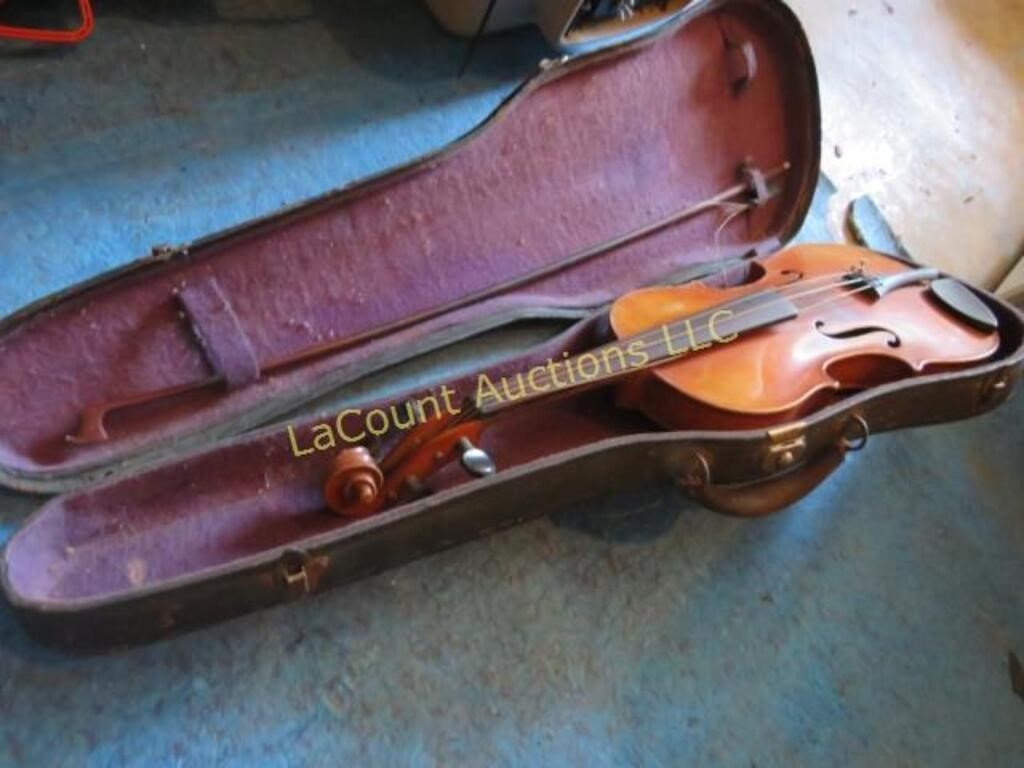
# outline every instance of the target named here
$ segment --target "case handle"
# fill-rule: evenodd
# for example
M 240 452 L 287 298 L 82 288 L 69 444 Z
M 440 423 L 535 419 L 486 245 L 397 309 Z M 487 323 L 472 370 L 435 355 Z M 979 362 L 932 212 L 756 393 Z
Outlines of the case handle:
M 775 513 L 797 502 L 813 491 L 842 464 L 847 453 L 860 451 L 865 447 L 870 436 L 870 428 L 862 415 L 854 415 L 838 443 L 826 448 L 812 460 L 795 469 L 762 481 L 730 485 L 714 485 L 710 479 L 711 475 L 707 460 L 699 452 L 694 456 L 700 477 L 688 474 L 679 482 L 689 495 L 704 506 L 719 513 L 745 517 L 759 517 Z M 855 430 L 851 435 L 851 426 Z

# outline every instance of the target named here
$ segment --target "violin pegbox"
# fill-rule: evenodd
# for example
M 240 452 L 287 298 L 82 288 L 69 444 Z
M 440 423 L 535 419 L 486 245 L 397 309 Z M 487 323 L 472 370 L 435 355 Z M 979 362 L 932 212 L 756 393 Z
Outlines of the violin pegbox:
M 374 515 L 385 507 L 430 493 L 426 482 L 442 468 L 457 460 L 466 472 L 477 479 L 495 474 L 496 465 L 491 456 L 477 445 L 485 424 L 476 418 L 457 422 L 447 419 L 438 419 L 419 425 L 398 441 L 379 463 L 364 446 L 343 449 L 333 460 L 324 485 L 324 499 L 329 510 L 345 518 L 358 519 Z

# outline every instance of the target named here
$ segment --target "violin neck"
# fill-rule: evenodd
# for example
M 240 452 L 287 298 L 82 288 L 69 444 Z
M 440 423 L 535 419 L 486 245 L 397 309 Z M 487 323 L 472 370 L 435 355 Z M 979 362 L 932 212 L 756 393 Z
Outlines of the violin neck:
M 726 302 L 623 339 L 616 340 L 575 356 L 564 353 L 561 359 L 549 359 L 546 364 L 494 381 L 481 379 L 476 398 L 476 412 L 483 417 L 497 414 L 513 407 L 576 393 L 616 381 L 636 371 L 653 368 L 686 355 L 702 352 L 720 344 L 730 343 L 744 334 L 795 318 L 799 312 L 790 300 L 774 290 L 763 290 Z

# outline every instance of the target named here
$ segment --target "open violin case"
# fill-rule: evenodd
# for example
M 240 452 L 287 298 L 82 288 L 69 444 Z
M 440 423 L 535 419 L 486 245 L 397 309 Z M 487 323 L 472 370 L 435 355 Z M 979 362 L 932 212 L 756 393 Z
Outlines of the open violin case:
M 564 333 L 488 368 L 493 379 L 602 342 L 608 303 L 637 287 L 719 276 L 726 262 L 732 282 L 757 275 L 757 261 L 780 249 L 801 228 L 819 176 L 820 113 L 813 57 L 797 19 L 779 0 L 708 0 L 691 4 L 676 21 L 645 37 L 599 52 L 548 62 L 480 128 L 435 155 L 287 211 L 142 260 L 27 308 L 0 325 L 0 479 L 11 488 L 57 494 L 27 520 L 4 548 L 0 572 L 7 599 L 32 636 L 64 647 L 93 648 L 150 640 L 185 628 L 308 595 L 576 502 L 650 484 L 682 483 L 703 504 L 728 513 L 757 514 L 779 509 L 808 493 L 873 433 L 973 416 L 993 408 L 1011 394 L 1024 360 L 1021 316 L 990 295 L 977 293 L 1000 320 L 1001 348 L 994 358 L 966 369 L 907 379 L 853 394 L 794 423 L 748 431 L 671 432 L 615 405 L 599 391 L 507 415 L 484 434 L 482 444 L 500 468 L 495 475 L 477 480 L 451 465 L 431 480 L 433 494 L 356 521 L 324 512 L 323 481 L 335 451 L 296 456 L 281 416 L 325 394 L 415 356 L 530 317 L 564 321 Z M 496 286 L 738 186 L 747 209 L 712 208 L 536 280 L 359 344 L 265 375 L 259 365 L 330 339 L 362 334 Z M 218 373 L 229 383 L 109 415 L 105 442 L 79 446 L 68 441 L 87 405 L 201 379 Z M 309 445 L 312 425 L 334 419 L 334 410 L 291 423 L 301 444 Z M 472 393 L 474 373 L 441 383 Z

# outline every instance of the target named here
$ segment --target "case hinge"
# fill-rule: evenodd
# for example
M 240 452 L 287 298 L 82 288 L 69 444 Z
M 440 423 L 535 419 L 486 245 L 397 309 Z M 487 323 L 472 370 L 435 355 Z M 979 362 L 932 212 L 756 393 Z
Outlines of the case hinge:
M 1013 370 L 1000 370 L 984 381 L 981 387 L 980 408 L 993 408 L 1008 398 L 1013 388 Z

